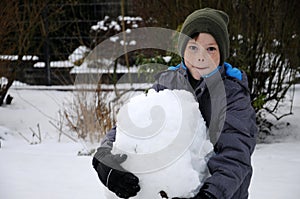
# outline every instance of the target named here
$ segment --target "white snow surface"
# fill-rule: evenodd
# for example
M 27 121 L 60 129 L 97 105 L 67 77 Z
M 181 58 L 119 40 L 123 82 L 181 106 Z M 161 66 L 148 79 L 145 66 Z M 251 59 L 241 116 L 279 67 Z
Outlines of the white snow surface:
M 206 165 L 205 156 L 214 148 L 207 138 L 205 123 L 198 108 L 198 104 L 192 94 L 183 90 L 166 90 L 158 92 L 152 89 L 146 94 L 141 94 L 130 99 L 129 103 L 125 104 L 119 111 L 117 119 L 117 135 L 114 143 L 113 152 L 117 154 L 126 154 L 128 159 L 121 165 L 127 170 L 132 172 L 138 176 L 140 181 L 141 190 L 135 198 L 143 198 L 162 199 L 158 192 L 163 191 L 167 194 L 169 198 L 178 197 L 191 198 L 199 191 L 203 180 L 208 176 L 208 170 Z
M 84 198 L 95 199 L 101 199 L 105 198 L 106 189 L 100 182 L 96 173 L 91 165 L 91 156 L 77 156 L 77 152 L 87 147 L 93 147 L 87 143 L 77 142 L 76 143 L 63 136 L 60 142 L 58 142 L 58 132 L 53 126 L 49 124 L 49 120 L 58 119 L 58 110 L 62 107 L 67 105 L 72 96 L 72 92 L 63 92 L 52 90 L 42 90 L 29 86 L 24 89 L 11 88 L 9 94 L 14 97 L 11 105 L 4 105 L 0 107 L 0 140 L 1 144 L 0 153 L 0 199 L 45 199 L 49 198 L 62 199 L 80 199 Z M 294 101 L 293 115 L 288 116 L 277 122 L 277 128 L 272 131 L 273 136 L 270 139 L 270 143 L 266 144 L 258 144 L 252 157 L 252 161 L 254 172 L 249 191 L 249 199 L 264 199 L 268 198 L 277 199 L 287 198 L 292 199 L 296 199 L 300 198 L 300 192 L 298 188 L 300 183 L 300 122 L 300 85 L 296 85 L 296 93 Z M 21 137 L 19 133 L 25 136 L 31 141 L 37 141 L 32 136 L 31 128 L 37 132 L 37 124 L 39 124 L 41 130 L 42 140 L 40 144 L 31 145 Z M 289 122 L 288 126 L 284 125 L 285 122 Z
M 0 55 L 0 60 L 9 60 L 13 61 L 18 60 L 18 55 Z M 39 60 L 39 57 L 34 55 L 24 55 L 23 57 L 22 55 L 22 59 L 23 61 L 27 61 L 34 60 L 32 61 Z
M 97 64 L 103 64 L 103 66 L 101 67 L 90 67 L 88 63 L 87 62 L 83 62 L 80 66 L 75 67 L 69 72 L 72 74 L 97 74 L 110 73 L 114 73 L 114 69 L 111 64 L 113 63 L 113 60 L 107 59 L 97 60 Z M 129 68 L 125 66 L 118 63 L 117 66 L 116 73 L 136 73 L 138 72 L 138 68 L 139 67 L 135 66 Z
M 84 58 L 90 51 L 91 50 L 87 47 L 83 45 L 81 46 L 80 46 L 73 51 L 71 55 L 69 55 L 68 59 L 71 63 L 75 63 L 75 62 Z
M 70 68 L 74 67 L 74 64 L 68 60 L 64 60 L 66 61 L 51 61 L 50 63 L 50 67 L 55 68 Z M 45 62 L 38 62 L 34 64 L 33 67 L 36 68 L 45 68 Z

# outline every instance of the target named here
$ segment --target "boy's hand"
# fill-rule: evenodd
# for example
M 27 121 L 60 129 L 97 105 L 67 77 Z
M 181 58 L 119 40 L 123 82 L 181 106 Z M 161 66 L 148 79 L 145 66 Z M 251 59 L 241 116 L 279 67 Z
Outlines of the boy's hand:
M 216 197 L 209 193 L 204 191 L 200 191 L 195 197 L 191 198 L 179 198 L 177 197 L 171 199 L 216 199 Z
M 106 148 L 102 148 L 100 147 L 97 152 L 92 162 L 93 166 L 96 171 L 101 182 L 111 191 L 115 193 L 118 197 L 123 198 L 127 198 L 135 196 L 140 189 L 139 183 L 139 179 L 133 174 L 127 171 L 119 165 L 126 160 L 127 156 L 118 154 L 116 155 L 111 154 L 110 149 Z

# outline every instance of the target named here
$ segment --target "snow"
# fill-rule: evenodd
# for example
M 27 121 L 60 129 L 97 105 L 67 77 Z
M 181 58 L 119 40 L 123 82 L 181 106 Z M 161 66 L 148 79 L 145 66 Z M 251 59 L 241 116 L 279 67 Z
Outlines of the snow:
M 92 157 L 88 156 L 77 156 L 78 151 L 90 146 L 83 142 L 75 142 L 63 136 L 60 142 L 58 142 L 58 132 L 48 121 L 58 120 L 58 111 L 61 107 L 66 106 L 72 97 L 72 92 L 64 92 L 53 90 L 45 90 L 33 88 L 29 89 L 12 88 L 8 93 L 14 97 L 11 105 L 4 105 L 0 107 L 0 140 L 1 144 L 0 153 L 0 199 L 18 199 L 22 198 L 27 199 L 53 198 L 58 199 L 80 199 L 84 198 L 95 199 L 103 199 L 106 189 L 101 184 L 91 164 Z M 252 158 L 254 173 L 250 188 L 250 199 L 263 199 L 267 198 L 278 199 L 284 198 L 297 199 L 300 197 L 300 192 L 298 188 L 300 181 L 300 125 L 299 121 L 300 117 L 300 85 L 296 85 L 296 93 L 294 103 L 294 114 L 284 118 L 278 122 L 278 128 L 273 131 L 272 141 L 267 144 L 258 144 Z M 20 133 L 32 142 L 37 138 L 32 138 L 30 128 L 37 132 L 37 123 L 40 127 L 42 140 L 40 144 L 31 145 L 25 139 L 21 137 Z M 283 123 L 288 121 L 291 124 L 287 126 Z
M 106 17 L 102 20 L 97 22 L 97 24 L 92 26 L 91 29 L 94 31 L 101 31 L 114 30 L 120 32 L 121 30 L 122 29 L 120 24 L 123 19 L 127 24 L 133 23 L 132 24 L 132 28 L 138 28 L 138 24 L 135 23 L 139 22 L 144 20 L 140 17 L 136 17 L 124 16 L 124 18 L 121 16 L 117 17 L 117 19 L 118 21 L 113 20 L 109 21 L 110 17 L 108 16 L 104 16 Z M 126 33 L 130 33 L 130 29 L 126 30 Z
M 0 85 L 6 85 L 8 83 L 8 79 L 5 77 L 0 77 Z
M 94 25 L 90 28 L 93 30 L 97 31 L 98 30 L 102 30 L 106 31 L 109 29 L 105 26 L 105 22 L 110 18 L 108 16 L 104 16 L 106 17 L 102 20 L 98 22 L 97 21 L 97 25 Z
M 278 143 L 268 144 L 262 144 L 258 145 L 255 152 L 253 156 L 254 176 L 253 175 L 252 183 L 250 188 L 251 198 L 255 199 L 272 198 L 288 198 L 295 199 L 300 197 L 300 192 L 299 188 L 300 180 L 300 174 L 299 170 L 300 166 L 300 162 L 299 153 L 300 149 L 299 138 L 297 142 Z
M 163 58 L 166 63 L 169 63 L 172 58 L 171 56 L 164 56 Z
M 128 16 L 124 16 L 124 18 L 123 20 L 123 16 L 119 16 L 118 19 L 120 21 L 125 20 L 123 21 L 131 22 L 142 21 L 144 20 L 140 17 L 134 17 Z
M 88 47 L 84 46 L 78 46 L 80 47 L 76 48 L 68 58 L 71 63 L 75 63 L 75 62 L 80 60 L 84 58 L 86 55 L 86 54 L 90 52 L 90 49 Z
M 107 59 L 100 59 L 102 60 L 97 60 L 96 64 L 100 66 L 98 67 L 91 67 L 86 61 L 81 64 L 80 66 L 72 68 L 72 69 L 70 72 L 70 74 L 99 74 L 108 73 L 112 74 L 114 73 L 113 62 L 115 60 Z M 117 68 L 115 72 L 118 73 L 138 73 L 138 68 L 139 67 L 135 66 L 129 68 L 119 63 L 117 63 Z M 93 65 L 93 64 L 94 63 L 90 64 Z
M 68 60 L 64 60 L 66 61 L 51 61 L 50 63 L 50 67 L 55 68 L 70 68 L 74 67 L 74 64 Z M 33 67 L 36 68 L 44 68 L 45 66 L 45 62 L 38 62 L 36 63 L 35 63 Z
M 9 60 L 13 61 L 18 60 L 18 55 L 0 55 L 0 60 Z M 23 61 L 27 61 L 31 60 L 35 61 L 39 59 L 38 56 L 30 55 L 24 55 L 23 57 L 22 55 L 22 59 Z
M 58 143 L 59 134 L 49 121 L 56 122 L 58 119 L 58 110 L 72 99 L 72 92 L 60 92 L 52 90 L 23 90 L 11 89 L 10 93 L 14 98 L 12 105 L 0 107 L 0 134 L 1 140 L 0 157 L 0 173 L 1 177 L 0 184 L 0 198 L 6 199 L 33 198 L 76 198 L 81 199 L 86 197 L 89 198 L 101 198 L 101 186 L 91 166 L 91 157 L 77 157 L 77 152 L 83 149 L 84 145 L 79 142 L 74 142 L 65 137 Z M 41 144 L 32 145 L 20 136 L 22 135 L 27 138 L 30 142 L 37 141 L 32 135 L 30 128 L 37 132 L 37 123 L 40 127 L 42 140 Z
M 180 90 L 171 91 L 167 90 L 159 92 L 150 89 L 147 94 L 141 94 L 134 97 L 120 109 L 117 119 L 117 134 L 116 141 L 113 148 L 113 153 L 127 155 L 127 160 L 121 165 L 126 169 L 132 172 L 138 176 L 140 180 L 141 190 L 135 198 L 146 198 L 161 199 L 159 192 L 164 191 L 170 198 L 175 197 L 193 197 L 199 190 L 201 185 L 201 181 L 208 176 L 208 171 L 206 165 L 205 156 L 214 149 L 211 143 L 207 140 L 205 123 L 198 108 L 198 104 L 192 94 L 186 91 Z M 184 168 L 184 173 L 176 172 Z
M 120 38 L 117 36 L 113 36 L 109 38 L 110 41 L 115 42 Z
M 128 42 L 126 42 L 123 40 L 121 40 L 120 43 L 122 46 L 127 45 L 128 45 Z
M 111 23 L 109 25 L 109 29 L 113 29 L 117 31 L 121 31 L 121 26 L 115 21 L 111 21 Z
M 128 45 L 133 46 L 137 44 L 138 43 L 134 40 L 128 41 L 130 42 L 124 42 L 124 40 L 121 40 L 120 43 L 122 46 L 126 45 L 127 46 Z
M 138 43 L 134 40 L 131 40 L 129 43 L 129 45 L 133 46 L 131 45 L 136 45 Z

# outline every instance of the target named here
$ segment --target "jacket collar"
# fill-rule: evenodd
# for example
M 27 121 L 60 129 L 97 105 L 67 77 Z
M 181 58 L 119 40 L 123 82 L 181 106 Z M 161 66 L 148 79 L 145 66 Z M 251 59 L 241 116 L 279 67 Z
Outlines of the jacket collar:
M 195 90 L 199 88 L 199 87 L 203 88 L 206 87 L 206 83 L 209 83 L 212 87 L 215 83 L 219 82 L 225 78 L 225 69 L 224 65 L 218 67 L 210 73 L 206 75 L 205 75 L 199 80 L 195 80 L 189 72 L 188 69 L 185 64 L 183 60 L 181 63 L 176 66 L 181 72 L 189 81 L 191 85 Z

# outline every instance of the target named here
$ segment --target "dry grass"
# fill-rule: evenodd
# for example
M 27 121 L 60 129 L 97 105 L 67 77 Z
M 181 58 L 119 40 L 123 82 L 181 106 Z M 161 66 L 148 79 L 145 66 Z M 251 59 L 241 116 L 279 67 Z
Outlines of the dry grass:
M 99 89 L 95 91 L 79 91 L 74 93 L 74 97 L 73 102 L 70 107 L 66 107 L 64 111 L 64 116 L 66 120 L 66 125 L 71 131 L 76 132 L 77 136 L 82 139 L 86 141 L 90 141 L 92 143 L 99 142 L 106 132 L 112 128 L 115 122 L 113 108 L 109 98 L 110 94 Z

